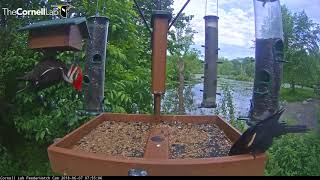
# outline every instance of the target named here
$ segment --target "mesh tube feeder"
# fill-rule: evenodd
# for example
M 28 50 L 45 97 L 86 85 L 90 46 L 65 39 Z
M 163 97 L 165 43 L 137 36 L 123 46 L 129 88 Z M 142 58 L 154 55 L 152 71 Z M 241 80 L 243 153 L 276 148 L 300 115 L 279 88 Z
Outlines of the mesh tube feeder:
M 86 56 L 86 60 L 84 82 L 84 87 L 85 97 L 84 108 L 86 112 L 90 114 L 97 115 L 104 112 L 104 97 L 105 75 L 106 55 L 109 20 L 107 17 L 102 17 L 96 16 L 88 18 L 87 22 L 89 31 L 91 37 L 88 41 Z
M 219 50 L 218 45 L 218 23 L 219 17 L 215 16 L 206 16 L 204 17 L 205 21 L 205 69 L 204 80 L 203 101 L 200 107 L 207 108 L 216 108 L 217 83 L 218 55 Z

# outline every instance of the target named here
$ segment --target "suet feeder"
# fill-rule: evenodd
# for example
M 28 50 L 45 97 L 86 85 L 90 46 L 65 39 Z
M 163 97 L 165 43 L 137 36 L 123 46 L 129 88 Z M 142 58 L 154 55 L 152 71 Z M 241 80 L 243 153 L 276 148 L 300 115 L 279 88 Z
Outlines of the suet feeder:
M 56 20 L 43 21 L 28 25 L 18 30 L 26 30 L 30 31 L 29 35 L 28 44 L 29 49 L 51 49 L 59 51 L 78 51 L 82 50 L 82 45 L 83 39 L 89 37 L 88 30 L 86 23 L 86 18 L 81 17 L 79 18 L 55 19 Z

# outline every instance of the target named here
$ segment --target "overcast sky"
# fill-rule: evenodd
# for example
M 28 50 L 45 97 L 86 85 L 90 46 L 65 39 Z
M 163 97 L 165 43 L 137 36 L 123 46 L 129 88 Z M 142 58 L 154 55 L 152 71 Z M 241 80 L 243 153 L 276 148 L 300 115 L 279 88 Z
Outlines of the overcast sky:
M 221 49 L 219 56 L 225 57 L 232 59 L 239 57 L 254 56 L 253 44 L 254 36 L 254 17 L 253 0 L 219 0 L 219 46 Z M 206 0 L 191 0 L 191 1 L 185 10 L 186 15 L 195 15 L 194 19 L 192 23 L 193 28 L 198 32 L 195 36 L 194 42 L 196 43 L 195 48 L 200 50 L 205 41 L 204 28 L 205 4 Z M 320 23 L 320 0 L 280 0 L 281 4 L 285 4 L 292 12 L 301 12 L 303 9 L 315 22 Z M 216 0 L 208 0 L 208 4 L 207 15 L 216 15 L 217 11 L 216 4 Z M 175 12 L 179 11 L 180 9 L 187 0 L 174 0 L 174 4 Z

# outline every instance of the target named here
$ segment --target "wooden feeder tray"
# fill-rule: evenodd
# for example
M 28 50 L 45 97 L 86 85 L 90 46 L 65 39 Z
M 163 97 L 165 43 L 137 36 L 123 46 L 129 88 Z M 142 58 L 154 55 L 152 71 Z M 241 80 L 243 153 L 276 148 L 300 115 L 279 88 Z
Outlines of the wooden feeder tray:
M 57 173 L 68 175 L 83 175 L 87 176 L 94 175 L 106 176 L 121 175 L 126 176 L 133 169 L 144 170 L 147 174 L 152 176 L 163 175 L 172 175 L 176 176 L 181 175 L 201 176 L 212 175 L 263 175 L 265 167 L 266 155 L 264 154 L 257 156 L 255 160 L 252 155 L 227 156 L 229 150 L 232 144 L 241 136 L 239 132 L 226 122 L 217 116 L 160 116 L 161 121 L 156 122 L 154 116 L 149 115 L 102 114 L 84 125 L 68 135 L 48 148 L 49 157 L 53 171 Z
M 84 38 L 88 38 L 89 34 L 86 22 L 86 18 L 82 17 L 77 18 L 57 19 L 55 20 L 43 21 L 28 25 L 19 29 L 21 31 L 25 30 L 30 31 L 29 36 L 28 44 L 28 48 L 33 49 L 54 49 L 58 51 L 78 51 L 82 50 L 82 42 Z

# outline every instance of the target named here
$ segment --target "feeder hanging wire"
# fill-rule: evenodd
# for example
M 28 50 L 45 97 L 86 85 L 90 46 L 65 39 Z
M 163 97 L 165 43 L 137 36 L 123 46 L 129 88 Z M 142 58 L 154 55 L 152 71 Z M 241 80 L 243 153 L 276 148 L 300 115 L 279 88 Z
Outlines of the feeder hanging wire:
M 205 5 L 205 16 L 207 16 L 207 12 L 208 0 L 206 0 Z
M 99 16 L 98 7 L 99 9 L 99 0 L 97 0 L 96 3 L 96 16 Z
M 217 8 L 217 16 L 219 16 L 219 0 L 217 0 L 216 4 Z
M 106 1 L 104 1 L 103 12 L 104 16 L 106 12 Z

